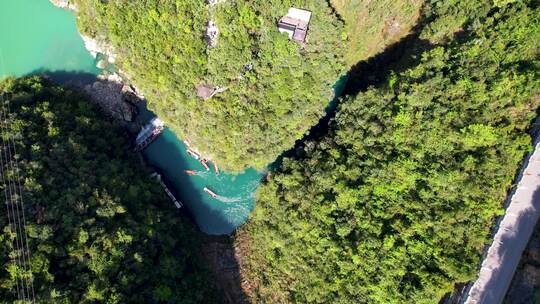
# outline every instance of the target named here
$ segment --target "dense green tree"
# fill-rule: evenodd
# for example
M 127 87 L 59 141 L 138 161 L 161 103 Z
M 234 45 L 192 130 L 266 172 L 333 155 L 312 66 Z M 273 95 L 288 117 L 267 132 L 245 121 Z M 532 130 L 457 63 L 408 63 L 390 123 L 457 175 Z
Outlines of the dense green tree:
M 19 174 L 25 203 L 26 224 L 37 303 L 210 303 L 215 301 L 207 272 L 199 256 L 199 236 L 188 221 L 179 215 L 158 184 L 149 177 L 150 173 L 130 150 L 125 134 L 114 123 L 103 118 L 94 105 L 78 92 L 53 85 L 41 78 L 6 79 L 0 83 L 2 118 L 8 105 L 12 112 L 2 124 L 2 150 L 5 146 L 9 133 L 13 139 L 17 153 L 14 157 L 19 171 L 3 162 L 3 177 Z M 15 283 L 22 270 L 16 267 L 13 229 L 8 226 L 5 204 L 1 205 L 0 214 L 0 303 L 13 303 L 17 298 Z M 1 197 L 9 191 L 2 180 L 0 187 Z
M 443 295 L 452 291 L 454 285 L 475 278 L 482 248 L 486 244 L 494 217 L 502 212 L 502 203 L 525 153 L 531 149 L 531 139 L 527 132 L 540 104 L 539 56 L 540 12 L 537 1 L 523 1 L 504 4 L 500 1 L 486 10 L 483 6 L 471 12 L 470 30 L 444 45 L 425 51 L 417 65 L 389 77 L 386 82 L 343 100 L 327 134 L 317 141 L 307 142 L 297 157 L 285 159 L 280 169 L 268 176 L 268 181 L 260 188 L 253 217 L 237 236 L 242 240 L 244 277 L 250 282 L 252 299 L 258 303 L 438 303 Z
M 376 1 L 366 0 L 330 0 L 330 2 L 345 22 L 348 41 L 348 47 L 345 56 L 346 61 L 350 66 L 369 58 L 381 52 L 389 45 L 397 41 L 410 32 L 412 27 L 417 23 L 424 0 L 380 0 Z
M 77 2 L 80 29 L 83 33 L 111 43 L 118 54 L 117 66 L 144 92 L 149 101 L 149 107 L 181 137 L 187 137 L 198 148 L 228 170 L 239 171 L 247 166 L 264 167 L 287 149 L 321 118 L 327 105 L 333 96 L 332 86 L 344 71 L 343 54 L 346 38 L 343 25 L 326 1 L 312 0 L 281 0 L 259 1 L 235 0 L 220 1 L 214 6 L 206 5 L 206 1 L 118 1 L 85 0 Z M 278 19 L 285 15 L 290 7 L 304 8 L 313 12 L 305 46 L 292 41 L 277 29 Z M 196 94 L 196 87 L 202 84 L 223 87 L 227 90 L 204 102 Z M 220 31 L 216 47 L 207 47 L 204 37 L 206 23 L 211 20 L 215 22 Z

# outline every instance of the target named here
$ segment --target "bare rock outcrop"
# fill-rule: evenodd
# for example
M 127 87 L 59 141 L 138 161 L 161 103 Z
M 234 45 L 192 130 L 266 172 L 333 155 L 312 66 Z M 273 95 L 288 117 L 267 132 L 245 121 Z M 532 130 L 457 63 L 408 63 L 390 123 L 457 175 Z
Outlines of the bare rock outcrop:
M 97 81 L 85 86 L 84 90 L 99 106 L 103 111 L 112 117 L 112 118 L 121 122 L 133 122 L 136 112 L 135 104 L 142 101 L 142 96 L 132 87 L 123 83 L 122 78 L 117 74 L 112 74 L 107 76 L 103 75 L 98 76 Z
M 66 0 L 50 0 L 51 3 L 56 6 L 63 9 L 67 9 L 71 10 L 76 11 L 76 7 L 74 3 L 72 1 Z
M 113 46 L 105 41 L 107 40 L 102 37 L 94 38 L 81 34 L 83 40 L 86 48 L 94 58 L 97 58 L 98 54 L 102 54 L 107 61 L 113 65 L 116 61 L 116 53 Z

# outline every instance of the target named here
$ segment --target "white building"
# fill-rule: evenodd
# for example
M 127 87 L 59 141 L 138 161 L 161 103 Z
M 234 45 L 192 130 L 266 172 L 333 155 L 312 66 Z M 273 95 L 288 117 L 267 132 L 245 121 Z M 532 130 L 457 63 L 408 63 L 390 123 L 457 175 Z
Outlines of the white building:
M 289 39 L 291 39 L 300 42 L 304 43 L 307 35 L 308 27 L 311 17 L 311 12 L 306 10 L 295 8 L 289 8 L 287 15 L 281 18 L 278 23 L 278 31 L 289 34 Z

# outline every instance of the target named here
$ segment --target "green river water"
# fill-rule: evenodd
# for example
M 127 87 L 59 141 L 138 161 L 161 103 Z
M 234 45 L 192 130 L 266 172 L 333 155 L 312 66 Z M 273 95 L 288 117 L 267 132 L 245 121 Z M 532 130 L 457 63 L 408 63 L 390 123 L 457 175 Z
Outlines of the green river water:
M 77 30 L 73 13 L 55 7 L 47 0 L 0 0 L 0 77 L 11 76 L 21 76 L 46 72 L 59 82 L 69 82 L 69 77 L 80 77 L 80 75 L 98 75 L 101 71 L 95 67 L 95 60 L 84 47 L 84 43 Z M 263 174 L 249 168 L 244 173 L 236 175 L 222 173 L 217 175 L 212 171 L 204 171 L 200 163 L 187 154 L 185 145 L 167 128 L 143 153 L 148 162 L 159 169 L 173 187 L 173 192 L 183 203 L 202 231 L 211 234 L 228 234 L 247 220 L 254 205 L 254 194 Z M 147 120 L 154 114 L 143 109 L 137 120 Z M 202 190 L 206 186 L 220 196 L 213 198 Z M 198 175 L 190 176 L 183 172 L 189 169 L 201 171 Z
M 55 7 L 47 0 L 0 0 L 0 78 L 6 76 L 21 76 L 41 73 L 45 72 L 61 83 L 67 83 L 82 75 L 93 77 L 99 74 L 100 70 L 95 67 L 96 61 L 86 50 L 82 39 L 77 31 L 75 18 L 73 13 Z M 186 153 L 186 146 L 168 128 L 148 147 L 143 152 L 145 158 L 165 176 L 176 197 L 180 199 L 202 231 L 211 234 L 229 234 L 246 221 L 254 207 L 254 194 L 264 174 L 253 169 L 249 169 L 238 175 L 223 173 L 216 175 L 213 170 L 205 171 L 200 164 Z M 143 108 L 137 119 L 142 122 L 149 120 L 154 114 Z M 218 198 L 213 198 L 203 191 L 204 186 L 218 194 Z M 183 170 L 196 170 L 200 172 L 196 175 L 187 175 Z M 336 86 L 336 91 L 340 91 L 344 83 L 342 79 Z

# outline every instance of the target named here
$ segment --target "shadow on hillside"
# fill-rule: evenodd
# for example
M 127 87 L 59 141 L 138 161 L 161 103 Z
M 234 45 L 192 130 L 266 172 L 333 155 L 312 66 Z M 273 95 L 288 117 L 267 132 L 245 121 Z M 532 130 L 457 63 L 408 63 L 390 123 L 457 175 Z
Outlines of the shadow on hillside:
M 540 188 L 537 184 L 537 180 L 540 176 L 533 175 L 528 171 L 534 171 L 529 166 L 539 166 L 531 163 L 539 160 L 532 159 L 532 153 L 526 155 L 521 167 L 517 171 L 513 188 L 508 191 L 504 204 L 505 212 L 502 216 L 497 217 L 490 233 L 490 241 L 485 246 L 477 269 L 478 273 L 483 265 L 491 274 L 489 280 L 482 285 L 482 289 L 471 292 L 471 288 L 475 282 L 476 278 L 466 284 L 457 284 L 453 292 L 440 302 L 446 304 L 462 304 L 469 296 L 473 296 L 477 293 L 481 293 L 482 303 L 501 303 L 507 298 L 508 303 L 530 303 L 527 297 L 532 298 L 534 293 L 521 282 L 515 282 L 522 278 L 515 274 L 523 254 L 536 228 L 538 230 L 538 220 L 540 216 Z M 531 134 L 538 134 L 539 120 L 538 118 L 532 128 Z M 534 146 L 540 141 L 537 137 L 533 142 Z M 527 189 L 534 189 L 532 195 Z M 515 290 L 510 289 L 511 283 Z M 493 245 L 498 247 L 489 249 Z M 498 232 L 499 236 L 495 237 Z
M 226 236 L 213 236 L 207 235 L 202 232 L 198 234 L 202 238 L 201 242 L 201 252 L 193 252 L 194 256 L 201 255 L 209 264 L 209 268 L 213 275 L 214 284 L 218 287 L 223 297 L 223 303 L 245 303 L 245 296 L 240 285 L 240 272 L 234 249 L 230 238 Z M 179 153 L 183 152 L 177 148 L 176 143 L 163 136 L 159 136 L 156 140 L 159 144 L 160 153 L 167 155 L 157 164 L 153 164 L 149 158 L 148 161 L 164 176 L 172 176 L 174 180 L 165 181 L 175 195 L 184 205 L 182 209 L 185 216 L 190 218 L 191 222 L 196 226 L 194 217 L 188 212 L 184 212 L 195 204 L 204 209 L 197 211 L 214 220 L 213 224 L 219 226 L 225 225 L 226 220 L 220 212 L 216 211 L 201 203 L 203 199 L 200 195 L 196 185 L 184 174 L 175 174 L 191 167 Z M 146 149 L 153 149 L 152 144 Z
M 540 283 L 537 278 L 536 274 L 540 273 L 540 222 L 537 222 L 535 229 L 527 247 L 524 252 L 511 284 L 505 298 L 504 303 L 514 303 L 518 304 L 535 303 L 535 294 L 538 290 Z
M 418 54 L 433 47 L 428 41 L 419 38 L 419 33 L 424 24 L 423 18 L 411 31 L 411 33 L 388 47 L 381 53 L 367 60 L 359 62 L 353 66 L 349 71 L 336 82 L 336 86 L 339 86 L 341 81 L 346 80 L 344 87 L 332 100 L 326 110 L 326 115 L 320 119 L 318 123 L 312 127 L 301 139 L 296 141 L 293 148 L 284 152 L 278 157 L 274 163 L 269 166 L 272 171 L 280 167 L 284 158 L 289 157 L 303 157 L 303 148 L 308 141 L 318 141 L 327 134 L 331 123 L 338 111 L 341 104 L 347 96 L 353 97 L 360 93 L 365 91 L 371 86 L 377 86 L 385 83 L 390 75 L 404 71 L 418 64 L 420 60 Z
M 51 80 L 59 84 L 64 86 L 68 86 L 83 87 L 96 81 L 97 79 L 97 75 L 91 73 L 76 71 L 64 71 L 60 70 L 52 71 L 42 68 L 41 69 L 37 69 L 24 76 L 38 75 Z
M 222 303 L 244 303 L 246 298 L 240 285 L 240 272 L 234 249 L 230 238 L 223 236 L 209 236 L 199 232 L 200 239 L 195 242 L 202 245 L 197 249 L 193 248 L 192 256 L 197 259 L 203 257 L 213 275 L 207 283 L 216 286 L 222 294 L 217 294 L 223 298 Z M 112 118 L 125 128 L 127 136 L 132 142 L 142 124 L 146 123 L 151 118 L 150 111 L 143 111 L 142 117 L 133 117 L 132 121 L 118 121 L 124 116 L 110 113 L 111 109 L 123 110 L 115 106 L 104 109 L 103 106 L 116 98 L 126 98 L 126 93 L 121 90 L 123 85 L 106 80 L 99 80 L 101 87 L 110 86 L 113 91 L 103 91 L 96 96 L 101 96 L 105 99 L 94 100 L 104 114 Z M 38 69 L 24 76 L 41 76 L 65 87 L 78 89 L 86 95 L 93 96 L 88 92 L 88 88 L 98 81 L 96 75 L 90 73 L 62 71 L 50 71 L 43 69 Z M 197 192 L 194 184 L 187 178 L 176 181 L 169 180 L 165 177 L 172 170 L 183 171 L 182 168 L 189 168 L 182 157 L 167 157 L 175 163 L 167 163 L 164 168 L 150 166 L 152 170 L 161 174 L 165 183 L 182 202 L 188 203 L 186 193 L 190 194 L 189 198 L 194 204 L 202 199 L 194 196 Z M 196 226 L 195 222 L 186 207 L 179 210 L 170 206 L 160 206 L 174 212 L 179 212 L 181 217 Z M 165 141 L 165 153 L 173 153 L 177 150 L 173 143 L 159 136 L 156 140 Z M 123 100 L 133 106 L 146 108 L 145 100 L 137 100 L 128 98 L 132 100 Z M 221 218 L 219 213 L 209 210 L 214 218 Z M 126 149 L 132 149 L 132 145 Z

